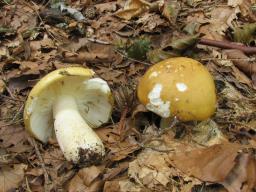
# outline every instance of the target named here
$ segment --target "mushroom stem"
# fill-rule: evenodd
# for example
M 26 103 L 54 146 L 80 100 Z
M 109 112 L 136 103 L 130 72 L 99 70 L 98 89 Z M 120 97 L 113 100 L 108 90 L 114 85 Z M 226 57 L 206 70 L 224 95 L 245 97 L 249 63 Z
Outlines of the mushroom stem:
M 61 94 L 57 99 L 54 104 L 53 109 L 54 123 L 54 127 L 57 139 L 61 149 L 66 159 L 74 162 L 93 163 L 89 161 L 101 160 L 105 153 L 103 144 L 101 140 L 97 135 L 91 128 L 84 120 L 80 114 L 74 96 L 66 94 Z

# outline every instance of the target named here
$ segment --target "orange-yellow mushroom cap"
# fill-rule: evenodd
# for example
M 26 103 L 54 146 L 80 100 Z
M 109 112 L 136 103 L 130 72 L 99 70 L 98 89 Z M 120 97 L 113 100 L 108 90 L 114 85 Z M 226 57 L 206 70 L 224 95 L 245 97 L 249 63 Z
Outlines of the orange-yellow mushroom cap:
M 171 58 L 160 62 L 152 66 L 148 70 L 140 80 L 137 91 L 138 97 L 140 102 L 145 105 L 147 109 L 159 115 L 164 118 L 172 117 L 176 116 L 180 121 L 200 120 L 204 120 L 210 117 L 215 112 L 216 104 L 216 95 L 215 86 L 213 78 L 207 69 L 199 62 L 190 58 L 180 57 L 175 58 Z

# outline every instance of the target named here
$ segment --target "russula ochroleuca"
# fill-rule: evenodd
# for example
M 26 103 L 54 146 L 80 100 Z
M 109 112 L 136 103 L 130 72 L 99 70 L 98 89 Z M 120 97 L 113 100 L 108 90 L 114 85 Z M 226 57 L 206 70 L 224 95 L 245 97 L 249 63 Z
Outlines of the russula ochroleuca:
M 101 160 L 105 153 L 104 145 L 92 128 L 96 128 L 108 121 L 111 115 L 113 104 L 113 98 L 108 84 L 103 80 L 99 78 L 93 78 L 94 72 L 89 69 L 81 67 L 70 67 L 66 68 L 62 68 L 49 73 L 38 82 L 31 91 L 26 102 L 24 112 L 24 120 L 25 126 L 29 133 L 39 140 L 45 143 L 55 134 L 60 147 L 66 159 L 70 161 L 88 164 L 95 163 Z
M 195 60 L 183 57 L 179 57 L 175 58 L 171 58 L 160 62 L 150 67 L 141 79 L 138 86 L 137 93 L 139 99 L 142 104 L 145 105 L 148 110 L 153 112 L 164 118 L 175 117 L 182 121 L 199 120 L 204 120 L 210 117 L 215 112 L 216 104 L 216 96 L 214 80 L 206 68 L 202 64 Z

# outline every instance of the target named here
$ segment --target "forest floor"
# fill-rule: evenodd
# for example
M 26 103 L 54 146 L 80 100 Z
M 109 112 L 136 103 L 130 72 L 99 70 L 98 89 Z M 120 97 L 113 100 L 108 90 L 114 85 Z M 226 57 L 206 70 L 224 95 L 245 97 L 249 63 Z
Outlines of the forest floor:
M 245 192 L 256 191 L 256 42 L 256 0 L 206 0 L 161 0 L 157 1 L 135 0 L 100 1 L 84 0 L 51 1 L 1 0 L 0 7 L 0 192 L 19 191 L 36 192 L 47 191 L 92 192 L 96 191 L 115 192 L 144 192 L 158 191 L 187 192 L 212 191 Z M 23 120 L 23 109 L 29 92 L 39 79 L 53 70 L 73 65 L 87 67 L 94 70 L 97 75 L 107 81 L 114 95 L 115 103 L 111 121 L 95 131 L 103 141 L 107 152 L 105 158 L 100 164 L 87 167 L 66 161 L 55 138 L 50 139 L 48 143 L 44 144 L 30 136 L 25 130 Z M 139 79 L 151 65 L 165 59 L 177 56 L 185 56 L 200 61 L 213 75 L 217 91 L 218 106 L 214 115 L 208 120 L 200 122 L 177 122 L 171 128 L 161 129 L 159 122 L 160 118 L 141 105 L 136 96 L 136 87 Z

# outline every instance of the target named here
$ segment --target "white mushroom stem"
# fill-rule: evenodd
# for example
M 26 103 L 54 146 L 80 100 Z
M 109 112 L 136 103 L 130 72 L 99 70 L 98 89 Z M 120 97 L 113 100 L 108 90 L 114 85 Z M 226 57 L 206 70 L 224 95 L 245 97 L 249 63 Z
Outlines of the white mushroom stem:
M 80 114 L 74 97 L 70 95 L 60 95 L 55 102 L 53 108 L 53 113 L 55 121 L 54 122 L 54 127 L 57 139 L 61 149 L 66 159 L 74 162 L 83 161 L 89 161 L 91 157 L 95 158 L 104 156 L 105 152 L 104 150 L 104 146 L 101 140 L 85 121 Z

